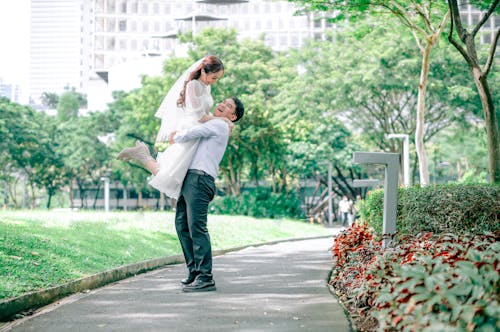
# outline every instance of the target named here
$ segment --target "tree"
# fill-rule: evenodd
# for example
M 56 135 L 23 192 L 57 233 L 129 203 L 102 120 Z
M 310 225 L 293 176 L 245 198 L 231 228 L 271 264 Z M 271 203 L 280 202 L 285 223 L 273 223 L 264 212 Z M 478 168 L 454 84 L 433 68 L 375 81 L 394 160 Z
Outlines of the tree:
M 28 106 L 24 106 L 4 100 L 0 100 L 1 120 L 5 125 L 2 147 L 2 169 L 7 175 L 7 179 L 12 179 L 12 175 L 17 173 L 26 178 L 26 188 L 31 188 L 31 206 L 34 207 L 35 201 L 35 188 L 46 188 L 49 198 L 47 207 L 50 207 L 50 197 L 61 187 L 64 175 L 62 162 L 55 150 L 57 144 L 53 138 L 56 124 L 49 116 L 42 112 L 37 112 Z
M 63 122 L 68 121 L 77 117 L 78 116 L 78 112 L 80 108 L 86 106 L 86 98 L 81 94 L 75 91 L 74 87 L 73 89 L 67 91 L 62 94 L 59 98 L 57 106 L 58 121 Z
M 494 61 L 497 45 L 500 35 L 500 28 L 497 29 L 495 36 L 491 42 L 489 53 L 484 64 L 481 64 L 476 47 L 476 38 L 479 31 L 492 15 L 495 11 L 500 12 L 499 0 L 491 1 L 489 5 L 482 1 L 472 1 L 474 5 L 487 9 L 482 17 L 477 24 L 468 30 L 462 22 L 458 6 L 458 0 L 448 0 L 449 9 L 450 9 L 452 22 L 448 36 L 450 42 L 465 59 L 470 69 L 480 97 L 482 104 L 487 134 L 490 181 L 494 183 L 500 183 L 500 141 L 497 116 L 491 90 L 488 83 L 488 77 Z
M 56 109 L 59 101 L 59 95 L 55 94 L 57 93 L 44 92 L 41 97 L 42 106 L 43 105 L 52 109 Z
M 418 87 L 418 94 L 416 124 L 415 143 L 419 160 L 420 180 L 421 185 L 427 185 L 429 181 L 428 163 L 424 145 L 424 117 L 426 108 L 425 103 L 428 81 L 428 76 L 430 65 L 430 55 L 433 48 L 436 44 L 444 28 L 449 16 L 444 3 L 440 0 L 333 0 L 327 1 L 305 0 L 290 0 L 290 1 L 303 3 L 307 9 L 312 10 L 329 12 L 334 20 L 345 20 L 346 17 L 355 20 L 370 10 L 376 15 L 379 9 L 385 14 L 395 15 L 405 27 L 411 30 L 421 54 L 421 72 Z

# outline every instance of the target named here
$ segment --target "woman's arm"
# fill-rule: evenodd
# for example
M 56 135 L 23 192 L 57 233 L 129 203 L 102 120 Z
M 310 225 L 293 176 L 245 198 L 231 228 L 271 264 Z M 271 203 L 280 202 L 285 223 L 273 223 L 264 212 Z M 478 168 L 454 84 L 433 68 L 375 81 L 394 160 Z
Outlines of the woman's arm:
M 210 89 L 204 86 L 197 80 L 193 80 L 188 82 L 186 86 L 185 107 L 185 111 L 188 115 L 193 116 L 197 119 L 200 119 L 209 113 L 211 107 L 213 102 L 211 101 L 213 100 L 210 94 Z

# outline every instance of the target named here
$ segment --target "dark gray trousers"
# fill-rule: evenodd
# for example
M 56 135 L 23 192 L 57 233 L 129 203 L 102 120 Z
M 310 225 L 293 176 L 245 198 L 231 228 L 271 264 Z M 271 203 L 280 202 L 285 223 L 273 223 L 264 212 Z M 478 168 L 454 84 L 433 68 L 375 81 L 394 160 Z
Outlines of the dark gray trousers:
M 198 274 L 200 279 L 205 280 L 212 280 L 212 255 L 210 238 L 207 227 L 208 203 L 213 199 L 215 192 L 215 187 L 214 180 L 211 176 L 195 174 L 188 172 L 184 180 L 180 195 L 177 201 L 175 223 L 177 233 L 183 252 L 185 260 L 189 273 L 193 273 Z

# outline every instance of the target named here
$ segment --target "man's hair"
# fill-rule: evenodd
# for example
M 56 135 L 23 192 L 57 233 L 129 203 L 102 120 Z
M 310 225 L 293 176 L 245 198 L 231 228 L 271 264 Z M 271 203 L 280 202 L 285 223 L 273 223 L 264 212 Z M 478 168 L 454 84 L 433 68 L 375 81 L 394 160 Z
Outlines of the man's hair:
M 235 122 L 242 118 L 244 114 L 244 106 L 242 102 L 235 96 L 231 97 L 235 103 L 236 107 L 235 111 L 235 115 L 238 117 L 232 122 Z

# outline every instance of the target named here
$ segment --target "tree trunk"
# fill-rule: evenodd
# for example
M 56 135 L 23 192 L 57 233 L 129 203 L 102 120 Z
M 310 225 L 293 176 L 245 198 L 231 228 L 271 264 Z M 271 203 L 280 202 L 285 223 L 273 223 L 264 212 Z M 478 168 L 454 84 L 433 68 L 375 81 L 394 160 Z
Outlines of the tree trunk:
M 46 206 L 46 209 L 50 209 L 51 205 L 51 201 L 53 194 L 53 193 L 51 190 L 48 194 L 48 198 Z
M 493 101 L 487 80 L 487 78 L 478 67 L 471 68 L 475 83 L 479 93 L 483 109 L 487 134 L 487 139 L 489 159 L 490 182 L 495 183 L 500 183 L 500 141 L 498 127 L 498 118 L 497 120 Z
M 74 207 L 74 192 L 73 183 L 73 179 L 70 179 L 69 184 L 69 194 L 68 192 L 70 204 L 71 209 L 75 208 Z
M 433 45 L 433 41 L 428 40 L 425 47 L 422 51 L 422 65 L 419 85 L 418 92 L 417 113 L 416 125 L 415 140 L 416 150 L 419 163 L 420 179 L 420 183 L 423 187 L 429 184 L 429 179 L 428 162 L 424 144 L 425 120 L 425 102 L 428 79 L 428 75 L 430 66 L 430 55 Z
M 493 101 L 487 80 L 487 77 L 493 63 L 498 41 L 500 36 L 500 28 L 496 31 L 495 36 L 491 44 L 489 55 L 483 70 L 480 68 L 474 39 L 479 30 L 489 19 L 493 19 L 492 15 L 495 11 L 500 1 L 496 0 L 492 2 L 486 14 L 482 16 L 480 21 L 470 32 L 463 27 L 459 10 L 458 1 L 454 0 L 448 0 L 449 9 L 452 15 L 452 24 L 449 32 L 448 39 L 450 42 L 459 52 L 463 56 L 470 68 L 481 100 L 485 121 L 485 125 L 487 132 L 487 139 L 489 159 L 489 164 L 490 182 L 495 183 L 500 183 L 500 142 L 498 126 L 498 122 Z M 456 40 L 453 35 L 455 31 L 460 39 Z
M 143 201 L 143 197 L 141 189 L 140 191 L 139 189 L 138 194 L 137 203 L 138 209 L 142 209 L 144 208 Z
M 231 195 L 235 195 L 235 196 L 240 194 L 240 188 L 238 184 L 236 174 L 233 167 L 232 162 L 230 158 L 228 158 L 228 174 L 227 178 L 228 182 L 228 187 Z

